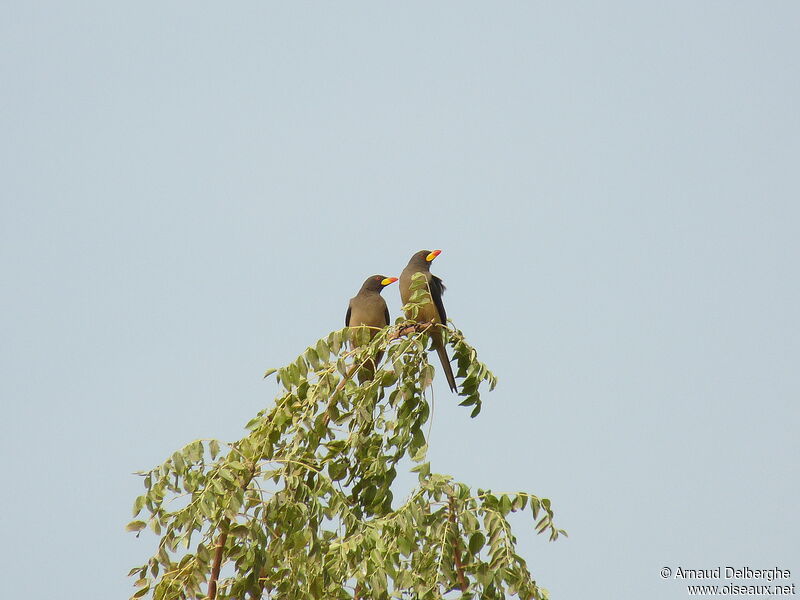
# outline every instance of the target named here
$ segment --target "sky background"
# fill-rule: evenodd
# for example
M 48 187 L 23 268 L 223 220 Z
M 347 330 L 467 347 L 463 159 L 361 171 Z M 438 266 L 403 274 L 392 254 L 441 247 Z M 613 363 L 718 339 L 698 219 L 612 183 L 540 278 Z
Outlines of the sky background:
M 154 552 L 156 537 L 123 532 L 142 482 L 131 472 L 151 468 L 193 438 L 241 438 L 245 422 L 274 399 L 275 385 L 260 378 L 342 324 L 347 304 L 368 274 L 399 275 L 413 251 L 442 248 L 433 270 L 447 283 L 446 311 L 501 380 L 473 421 L 437 377 L 431 448 L 432 468 L 477 487 L 527 491 L 552 499 L 558 525 L 571 535 L 550 544 L 524 521 L 515 521 L 521 550 L 538 582 L 557 599 L 616 598 L 683 599 L 684 583 L 659 577 L 660 568 L 787 567 L 800 580 L 799 445 L 800 168 L 800 3 L 700 2 L 453 2 L 419 3 L 1 2 L 0 7 L 0 183 L 2 456 L 0 573 L 6 598 L 125 598 L 133 591 L 126 572 Z M 383 293 L 394 316 L 401 307 L 396 285 Z

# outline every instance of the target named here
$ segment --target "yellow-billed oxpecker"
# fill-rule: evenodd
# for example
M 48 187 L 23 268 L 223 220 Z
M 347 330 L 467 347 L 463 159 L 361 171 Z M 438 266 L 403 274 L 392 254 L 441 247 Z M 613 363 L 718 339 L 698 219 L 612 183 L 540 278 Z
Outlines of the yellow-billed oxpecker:
M 345 319 L 345 325 L 349 327 L 366 326 L 370 328 L 369 340 L 373 338 L 378 331 L 390 323 L 390 317 L 387 305 L 381 294 L 383 288 L 398 280 L 396 277 L 386 277 L 382 275 L 374 275 L 366 279 L 356 296 L 350 299 Z M 377 365 L 381 360 L 383 352 L 377 354 L 374 361 L 370 360 L 358 372 L 359 382 L 372 378 Z
M 405 306 L 410 300 L 412 295 L 411 290 L 412 278 L 415 273 L 421 273 L 425 276 L 430 292 L 430 300 L 419 307 L 415 320 L 420 323 L 433 322 L 446 326 L 447 319 L 442 300 L 445 287 L 441 279 L 430 272 L 431 262 L 440 254 L 442 250 L 421 250 L 413 255 L 401 274 L 399 286 L 402 301 Z M 449 359 L 445 347 L 445 338 L 444 331 L 437 327 L 431 332 L 432 348 L 436 350 L 449 386 L 452 392 L 457 392 L 457 387 Z M 407 318 L 411 318 L 410 314 L 406 314 Z

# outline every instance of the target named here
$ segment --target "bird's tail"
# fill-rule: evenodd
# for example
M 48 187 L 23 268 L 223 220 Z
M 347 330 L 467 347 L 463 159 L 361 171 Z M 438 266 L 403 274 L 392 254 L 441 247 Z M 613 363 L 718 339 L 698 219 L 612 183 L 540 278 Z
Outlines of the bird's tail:
M 451 391 L 457 393 L 458 390 L 453 372 L 451 366 L 443 341 L 438 340 L 435 344 L 436 350 Z

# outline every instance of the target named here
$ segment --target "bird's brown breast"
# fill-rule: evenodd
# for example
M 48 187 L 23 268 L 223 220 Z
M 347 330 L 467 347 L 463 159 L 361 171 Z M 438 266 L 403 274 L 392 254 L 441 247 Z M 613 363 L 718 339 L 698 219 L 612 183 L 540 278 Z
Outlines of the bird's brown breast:
M 363 325 L 380 328 L 385 327 L 388 323 L 385 316 L 386 310 L 386 304 L 382 297 L 378 294 L 358 295 L 350 300 L 350 315 L 349 326 L 354 327 Z

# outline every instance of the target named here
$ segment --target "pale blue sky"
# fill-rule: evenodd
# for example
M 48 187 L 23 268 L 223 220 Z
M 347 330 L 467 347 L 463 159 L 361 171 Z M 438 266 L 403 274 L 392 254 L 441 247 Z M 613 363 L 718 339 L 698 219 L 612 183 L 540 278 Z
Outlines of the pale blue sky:
M 685 599 L 682 584 L 659 578 L 660 567 L 781 566 L 800 576 L 798 446 L 800 374 L 799 318 L 800 5 L 795 2 L 634 2 L 611 3 L 477 2 L 402 3 L 4 2 L 0 22 L 1 318 L 4 483 L 0 488 L 0 566 L 7 598 L 126 598 L 132 589 L 124 574 L 151 553 L 156 539 L 122 532 L 141 482 L 129 473 L 150 467 L 195 438 L 237 439 L 249 417 L 272 401 L 274 386 L 260 378 L 266 368 L 284 365 L 316 339 L 341 326 L 347 302 L 368 274 L 398 275 L 414 250 L 443 248 L 434 270 L 445 280 L 447 312 L 501 379 L 479 418 L 471 421 L 438 379 L 431 451 L 433 468 L 476 486 L 529 491 L 552 499 L 558 522 L 571 536 L 552 544 L 517 523 L 521 549 L 538 581 L 558 599 L 613 598 Z M 393 315 L 400 307 L 396 289 L 385 291 Z

